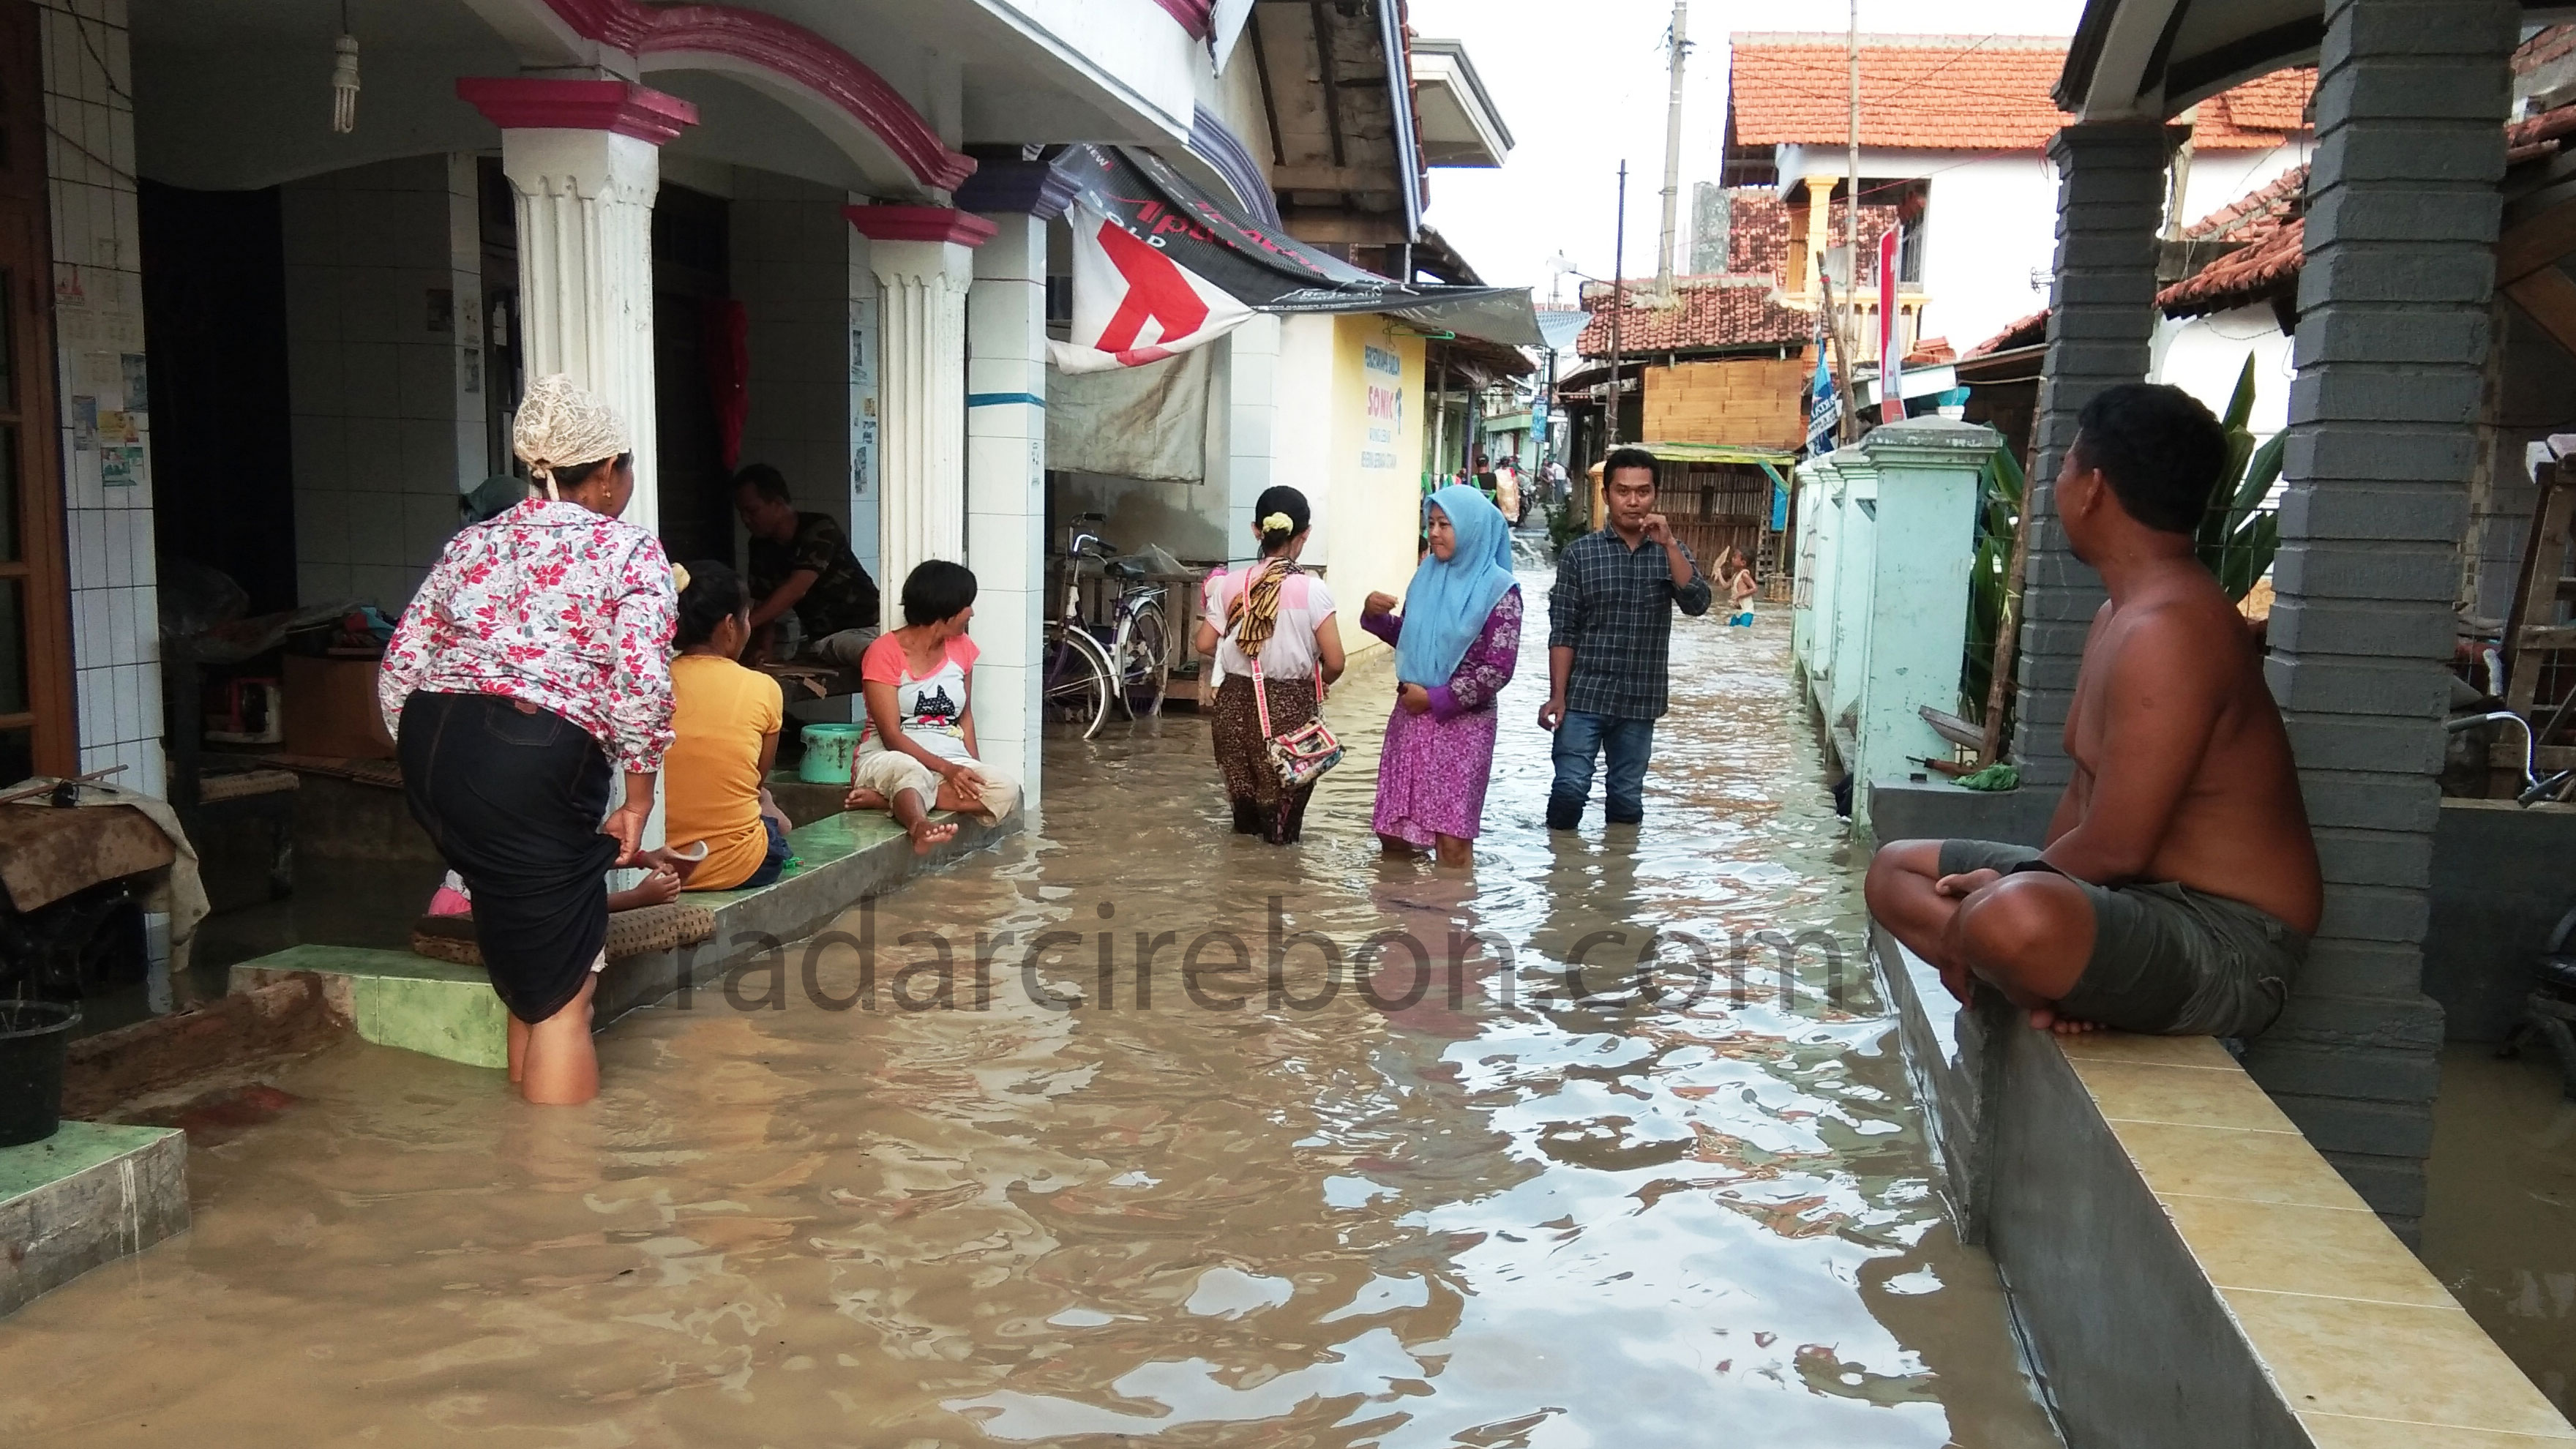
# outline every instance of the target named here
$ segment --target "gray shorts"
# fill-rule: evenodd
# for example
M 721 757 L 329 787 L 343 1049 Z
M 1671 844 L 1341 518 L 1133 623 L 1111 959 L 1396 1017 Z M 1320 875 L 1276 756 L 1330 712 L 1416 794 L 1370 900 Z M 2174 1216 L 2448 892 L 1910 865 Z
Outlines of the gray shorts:
M 2067 877 L 2087 894 L 2096 924 L 2093 952 L 2074 989 L 2057 1004 L 2068 1017 L 2138 1033 L 2251 1037 L 2276 1020 L 2307 950 L 2308 937 L 2252 905 L 2173 883 L 2146 883 L 2107 887 Z M 2005 871 L 2041 855 L 2034 847 L 1952 838 L 1942 843 L 1938 868 L 1946 875 L 1986 868 Z

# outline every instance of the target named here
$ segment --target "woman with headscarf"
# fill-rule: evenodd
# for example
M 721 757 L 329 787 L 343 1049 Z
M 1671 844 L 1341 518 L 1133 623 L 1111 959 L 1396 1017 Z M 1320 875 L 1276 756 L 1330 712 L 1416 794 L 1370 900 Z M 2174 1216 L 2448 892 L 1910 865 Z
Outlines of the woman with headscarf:
M 1282 845 L 1298 841 L 1312 783 L 1290 792 L 1269 761 L 1267 742 L 1317 718 L 1324 687 L 1340 676 L 1346 663 L 1332 596 L 1321 581 L 1300 571 L 1297 560 L 1310 535 L 1311 513 L 1304 495 L 1290 486 L 1265 489 L 1255 504 L 1253 528 L 1260 558 L 1243 571 L 1214 570 L 1204 585 L 1202 620 L 1195 641 L 1198 653 L 1211 658 L 1219 685 L 1213 719 L 1214 748 L 1232 807 L 1234 831 Z
M 631 443 L 619 418 L 592 396 L 557 374 L 532 385 L 515 420 L 514 451 L 529 466 L 536 493 L 487 521 L 459 530 L 402 616 L 380 669 L 379 703 L 396 743 L 410 810 L 470 890 L 476 938 L 494 988 L 509 1011 L 509 1074 L 529 1103 L 578 1104 L 597 1095 L 598 1073 L 589 1008 L 609 924 L 604 872 L 636 861 L 664 753 L 673 740 L 669 650 L 677 614 L 673 570 L 656 536 L 619 518 L 634 490 Z M 612 775 L 625 774 L 623 801 L 610 810 Z
M 1364 605 L 1362 628 L 1396 647 L 1399 688 L 1381 756 L 1374 829 L 1390 855 L 1436 850 L 1440 865 L 1461 868 L 1472 865 L 1472 842 L 1478 837 L 1497 735 L 1496 697 L 1515 672 L 1524 604 L 1512 570 L 1510 527 L 1499 510 L 1475 487 L 1443 487 L 1425 502 L 1430 552 L 1417 570 L 1398 616 L 1396 598 L 1373 592 Z

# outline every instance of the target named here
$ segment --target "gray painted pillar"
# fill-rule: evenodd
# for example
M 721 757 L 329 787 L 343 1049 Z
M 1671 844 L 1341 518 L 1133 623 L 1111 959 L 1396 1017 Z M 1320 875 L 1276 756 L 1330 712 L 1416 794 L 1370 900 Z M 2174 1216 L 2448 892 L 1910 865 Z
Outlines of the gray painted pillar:
M 2084 405 L 2107 387 L 2146 378 L 2155 319 L 2157 235 L 2163 218 L 2167 148 L 2163 125 L 2154 121 L 2097 121 L 2065 126 L 2051 141 L 2050 156 L 2059 178 L 2058 243 L 2031 472 L 2031 535 L 2025 575 L 2013 755 L 2025 785 L 2052 793 L 2072 776 L 2062 737 L 2086 632 L 2105 595 L 2098 574 L 2075 558 L 2053 513 L 2053 483 Z
M 2420 992 L 2442 738 L 2467 492 L 2477 445 L 2509 87 L 2507 63 L 2522 12 L 2508 0 L 2329 0 L 2316 103 L 2318 143 L 2310 184 L 2281 526 L 2267 676 L 2284 709 L 2327 882 L 2323 925 L 2284 1019 L 2254 1043 L 2246 1064 L 2308 1136 L 2392 1225 L 2407 1232 L 2421 1214 L 2442 1028 L 2439 1009 Z

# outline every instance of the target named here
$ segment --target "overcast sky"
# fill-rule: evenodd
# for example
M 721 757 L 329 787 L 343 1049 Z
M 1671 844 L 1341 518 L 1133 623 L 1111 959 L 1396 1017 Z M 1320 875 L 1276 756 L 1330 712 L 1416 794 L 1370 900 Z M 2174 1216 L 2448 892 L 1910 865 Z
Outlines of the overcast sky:
M 1434 170 L 1428 219 L 1491 284 L 1535 286 L 1542 304 L 1549 296 L 1547 259 L 1562 250 L 1581 271 L 1607 278 L 1612 270 L 1617 165 L 1623 157 L 1630 167 L 1625 255 L 1628 276 L 1654 273 L 1659 229 L 1667 86 L 1663 39 L 1671 18 L 1671 0 L 1409 0 L 1409 22 L 1419 36 L 1460 39 L 1516 141 L 1508 162 L 1501 170 Z M 1738 30 L 1841 30 L 1847 10 L 1840 4 L 1793 6 L 1744 0 L 1693 0 L 1687 20 L 1693 47 L 1686 104 L 1680 230 L 1686 268 L 1690 183 L 1716 179 L 1723 124 L 1727 32 Z M 1987 35 L 2069 34 L 2082 11 L 2081 0 L 1859 0 L 1863 31 Z

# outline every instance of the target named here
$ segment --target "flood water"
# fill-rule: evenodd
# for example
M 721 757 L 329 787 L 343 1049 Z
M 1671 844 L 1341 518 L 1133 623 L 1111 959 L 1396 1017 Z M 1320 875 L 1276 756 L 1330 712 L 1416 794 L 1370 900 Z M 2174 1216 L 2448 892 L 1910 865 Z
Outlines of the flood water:
M 2563 1414 L 2576 1409 L 2576 1165 L 2568 1148 L 2576 1139 L 2576 1104 L 2565 1099 L 2554 1058 L 2536 1042 L 2516 1060 L 2499 1060 L 2488 1043 L 2453 1042 L 2442 1051 L 2440 1092 L 2435 1101 L 2433 1151 L 2427 1166 L 2428 1200 L 2422 1226 L 2422 1258 L 2468 1312 Z
M 1685 622 L 1643 830 L 1544 831 L 1543 627 L 1526 642 L 1473 881 L 1379 858 L 1366 821 L 1390 668 L 1365 662 L 1336 694 L 1333 719 L 1355 749 L 1313 805 L 1304 845 L 1283 851 L 1229 835 L 1201 720 L 1186 716 L 1050 748 L 1040 827 L 880 903 L 865 924 L 876 951 L 873 1009 L 835 1010 L 863 981 L 856 940 L 789 949 L 775 1010 L 765 970 L 720 993 L 630 1016 L 603 1038 L 604 1096 L 586 1111 L 515 1106 L 496 1075 L 351 1042 L 281 1075 L 267 1121 L 235 1114 L 192 1144 L 193 1232 L 49 1296 L 0 1328 L 0 1436 L 32 1444 L 454 1442 L 518 1445 L 2053 1445 L 2016 1363 L 1991 1263 L 1945 1229 L 1889 1020 L 1864 977 L 1857 882 L 1786 676 L 1785 614 L 1750 632 Z M 1768 945 L 1740 987 L 1725 978 L 1730 932 L 1812 933 L 1786 994 Z M 1693 990 L 1690 940 L 1712 943 L 1713 979 Z M 1274 913 L 1290 943 L 1268 981 Z M 1139 973 L 1137 938 L 1171 937 Z M 1451 971 L 1451 932 L 1481 939 Z M 1427 944 L 1422 974 L 1393 932 Z

